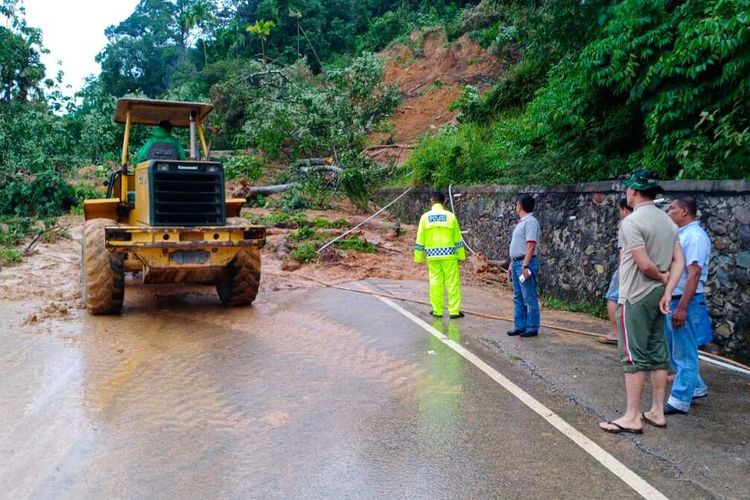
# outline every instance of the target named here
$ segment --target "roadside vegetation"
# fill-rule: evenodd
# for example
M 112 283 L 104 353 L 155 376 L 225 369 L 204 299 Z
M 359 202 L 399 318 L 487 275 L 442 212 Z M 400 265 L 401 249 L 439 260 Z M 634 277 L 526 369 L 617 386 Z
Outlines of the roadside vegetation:
M 585 314 L 603 319 L 608 319 L 606 300 L 602 299 L 594 302 L 588 302 L 584 301 L 578 302 L 570 302 L 546 295 L 541 295 L 540 299 L 544 307 L 550 309 L 571 312 L 576 312 Z
M 331 220 L 318 217 L 308 219 L 302 211 L 296 210 L 279 210 L 264 216 L 251 214 L 246 216 L 250 222 L 270 227 L 288 231 L 288 235 L 283 243 L 288 246 L 289 254 L 293 259 L 302 264 L 317 261 L 319 255 L 316 251 L 327 242 L 340 235 L 351 227 L 351 222 L 341 218 Z M 351 251 L 361 253 L 378 253 L 378 248 L 358 234 L 354 233 L 342 238 L 332 244 L 329 252 L 341 254 L 346 251 Z
M 63 93 L 61 74 L 42 65 L 43 33 L 26 22 L 22 0 L 0 0 L 0 247 L 8 249 L 2 262 L 14 262 L 19 243 L 33 236 L 34 221 L 81 211 L 81 199 L 101 196 L 101 183 L 118 163 L 122 129 L 111 121 L 117 99 L 124 96 L 210 101 L 217 107 L 210 124 L 211 150 L 242 150 L 242 154 L 222 156 L 228 178 L 248 186 L 263 182 L 290 185 L 284 194 L 252 196 L 252 204 L 286 212 L 329 206 L 334 196 L 347 196 L 358 209 L 366 210 L 372 189 L 384 184 L 415 183 L 445 186 L 451 183 L 565 183 L 617 177 L 639 165 L 655 169 L 666 178 L 750 178 L 750 20 L 746 0 L 621 1 L 413 0 L 159 0 L 140 2 L 128 18 L 106 30 L 107 42 L 97 57 L 103 69 L 73 98 Z M 390 130 L 388 121 L 401 100 L 399 89 L 384 83 L 384 60 L 375 53 L 401 42 L 419 52 L 419 38 L 409 36 L 418 29 L 444 31 L 449 45 L 467 33 L 510 68 L 486 93 L 469 84 L 451 107 L 460 112 L 459 121 L 424 135 L 405 166 L 377 165 L 363 151 L 373 133 Z M 438 78 L 422 87 L 421 94 L 438 92 L 445 83 Z M 130 140 L 135 149 L 150 131 L 136 127 Z
M 484 19 L 474 34 L 479 42 L 515 63 L 508 75 L 483 96 L 468 85 L 454 106 L 461 111 L 459 124 L 446 127 L 441 134 L 425 137 L 406 166 L 419 182 L 444 186 L 450 183 L 558 184 L 615 178 L 641 166 L 660 172 L 665 179 L 705 179 L 750 178 L 750 16 L 746 0 L 621 1 L 594 0 L 525 2 L 513 1 L 484 2 L 475 15 Z

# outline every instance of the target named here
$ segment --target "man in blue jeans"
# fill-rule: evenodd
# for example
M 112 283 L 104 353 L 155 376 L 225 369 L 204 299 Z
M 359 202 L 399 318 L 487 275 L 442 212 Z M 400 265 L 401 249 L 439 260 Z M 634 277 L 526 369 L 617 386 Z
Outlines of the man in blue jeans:
M 513 286 L 514 296 L 514 329 L 507 332 L 508 336 L 532 337 L 537 336 L 540 323 L 539 303 L 537 293 L 537 283 L 539 270 L 538 253 L 538 243 L 540 239 L 540 226 L 538 221 L 532 214 L 535 207 L 535 200 L 529 195 L 520 195 L 517 200 L 515 210 L 520 219 L 517 223 L 512 234 L 509 253 L 511 261 L 508 272 Z
M 672 294 L 670 309 L 665 321 L 665 334 L 669 348 L 672 365 L 676 372 L 670 395 L 664 409 L 665 415 L 688 413 L 693 399 L 702 398 L 708 396 L 708 390 L 699 372 L 698 346 L 712 341 L 711 328 L 704 293 L 711 253 L 711 241 L 697 219 L 697 203 L 692 195 L 682 195 L 674 198 L 669 207 L 669 216 L 679 228 L 679 236 L 685 259 L 686 268 Z

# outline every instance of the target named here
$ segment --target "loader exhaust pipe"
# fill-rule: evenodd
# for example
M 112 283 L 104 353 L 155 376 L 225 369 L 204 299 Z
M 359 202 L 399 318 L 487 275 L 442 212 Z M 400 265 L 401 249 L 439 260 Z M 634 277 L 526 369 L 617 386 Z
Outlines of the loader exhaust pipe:
M 198 160 L 197 134 L 196 133 L 196 118 L 197 112 L 193 109 L 190 114 L 190 160 Z

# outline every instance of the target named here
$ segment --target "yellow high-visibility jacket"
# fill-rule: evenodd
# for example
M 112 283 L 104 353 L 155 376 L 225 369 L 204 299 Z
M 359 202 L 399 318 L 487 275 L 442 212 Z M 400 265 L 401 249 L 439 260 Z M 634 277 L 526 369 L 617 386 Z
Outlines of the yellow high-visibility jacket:
M 431 210 L 422 215 L 418 228 L 414 253 L 414 262 L 419 263 L 426 261 L 452 259 L 465 260 L 466 256 L 465 247 L 461 234 L 458 222 L 454 214 L 444 208 L 442 204 L 437 203 L 432 206 Z

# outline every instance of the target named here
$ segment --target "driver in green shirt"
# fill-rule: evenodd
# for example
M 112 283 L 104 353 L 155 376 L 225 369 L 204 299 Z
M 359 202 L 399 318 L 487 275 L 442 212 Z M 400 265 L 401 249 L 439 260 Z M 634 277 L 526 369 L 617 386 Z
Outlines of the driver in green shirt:
M 168 120 L 163 120 L 153 130 L 151 136 L 138 151 L 136 157 L 136 164 L 149 159 L 175 159 L 182 160 L 186 159 L 186 155 L 178 139 L 171 136 L 172 125 Z M 156 143 L 157 146 L 150 156 L 149 152 Z

